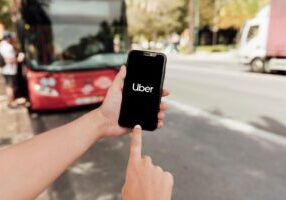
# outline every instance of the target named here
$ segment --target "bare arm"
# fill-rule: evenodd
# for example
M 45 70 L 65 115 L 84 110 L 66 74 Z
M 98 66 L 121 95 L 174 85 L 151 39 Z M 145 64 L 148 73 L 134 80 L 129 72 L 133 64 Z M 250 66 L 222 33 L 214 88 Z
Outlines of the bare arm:
M 1 198 L 9 200 L 26 199 L 34 199 L 46 188 L 70 165 L 77 159 L 95 142 L 104 134 L 104 119 L 100 116 L 99 111 L 95 111 L 71 123 L 37 136 L 23 143 L 14 146 L 0 152 L 0 190 Z
M 122 67 L 115 79 L 107 94 L 106 98 L 101 107 L 68 124 L 35 137 L 27 141 L 11 147 L 4 150 L 0 151 L 0 189 L 1 199 L 10 200 L 26 199 L 29 200 L 35 198 L 45 189 L 76 160 L 83 154 L 98 140 L 105 137 L 120 136 L 130 131 L 120 127 L 117 122 L 118 120 L 122 96 L 122 91 L 123 81 L 125 77 L 125 67 Z M 158 127 L 163 126 L 164 111 L 167 105 L 161 104 L 161 110 L 158 114 L 159 118 Z M 168 91 L 163 91 L 164 96 L 168 95 Z

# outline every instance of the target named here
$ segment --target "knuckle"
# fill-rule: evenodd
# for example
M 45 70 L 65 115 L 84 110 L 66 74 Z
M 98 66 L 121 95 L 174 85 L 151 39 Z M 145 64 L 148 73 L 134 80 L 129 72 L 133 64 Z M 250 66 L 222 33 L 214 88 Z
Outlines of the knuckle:
M 163 173 L 163 169 L 159 166 L 155 166 L 155 171 L 158 173 Z
M 166 116 L 165 115 L 163 111 L 160 111 L 158 115 L 159 120 L 160 119 L 162 119 Z
M 144 156 L 144 158 L 146 161 L 150 161 L 151 159 L 151 157 L 149 156 Z
M 169 172 L 164 172 L 164 175 L 167 181 L 172 185 L 174 184 L 174 179 L 173 175 Z
M 143 160 L 145 164 L 152 164 L 152 158 L 149 156 L 144 156 Z
M 158 128 L 162 128 L 164 125 L 163 121 L 159 120 L 158 123 Z

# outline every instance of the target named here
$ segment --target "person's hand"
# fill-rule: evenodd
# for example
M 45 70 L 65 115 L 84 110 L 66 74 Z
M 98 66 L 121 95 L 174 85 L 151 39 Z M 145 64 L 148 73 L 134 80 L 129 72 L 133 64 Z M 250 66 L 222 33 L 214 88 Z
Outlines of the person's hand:
M 18 63 L 22 63 L 23 62 L 25 58 L 25 54 L 22 52 L 20 52 L 17 57 L 17 61 Z
M 103 137 L 117 136 L 122 135 L 129 132 L 130 131 L 126 128 L 120 127 L 118 123 L 119 116 L 120 112 L 122 97 L 122 90 L 126 73 L 126 67 L 122 65 L 119 72 L 116 76 L 111 86 L 108 91 L 104 101 L 102 105 L 99 109 L 99 112 L 101 116 L 105 119 L 106 125 L 106 130 L 104 133 Z M 164 112 L 167 108 L 167 105 L 165 103 L 161 103 L 160 106 L 160 111 L 158 114 L 158 128 L 161 128 L 163 125 L 163 121 L 165 116 Z M 163 92 L 162 96 L 168 96 L 169 92 L 168 91 L 164 89 Z
M 150 157 L 146 156 L 142 158 L 141 156 L 142 140 L 142 132 L 141 128 L 138 124 L 133 130 L 131 134 L 130 154 L 127 168 L 126 177 L 125 183 L 122 189 L 122 199 L 125 200 L 170 200 L 172 196 L 173 181 L 173 177 L 171 173 L 165 172 L 158 166 L 154 166 Z

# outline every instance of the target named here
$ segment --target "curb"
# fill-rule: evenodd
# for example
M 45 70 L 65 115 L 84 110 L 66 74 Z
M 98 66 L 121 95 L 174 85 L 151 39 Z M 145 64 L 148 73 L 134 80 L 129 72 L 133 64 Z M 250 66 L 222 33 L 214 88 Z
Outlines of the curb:
M 165 100 L 168 104 L 185 113 L 188 115 L 196 117 L 200 117 L 212 120 L 214 124 L 215 123 L 223 127 L 229 129 L 227 130 L 235 131 L 248 137 L 253 139 L 265 141 L 269 142 L 273 144 L 279 145 L 285 148 L 286 146 L 286 137 L 278 135 L 272 132 L 267 131 L 256 127 L 244 122 L 238 121 L 237 120 L 225 117 L 221 117 L 210 113 L 195 107 L 190 106 L 174 100 L 170 100 Z

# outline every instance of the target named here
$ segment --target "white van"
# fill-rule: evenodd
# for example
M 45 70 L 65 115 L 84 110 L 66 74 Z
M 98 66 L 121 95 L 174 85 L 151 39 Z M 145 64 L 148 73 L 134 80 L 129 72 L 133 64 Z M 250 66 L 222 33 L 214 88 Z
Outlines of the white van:
M 240 41 L 240 44 L 238 52 L 239 59 L 241 63 L 250 65 L 250 70 L 254 72 L 263 72 L 270 73 L 271 71 L 278 70 L 286 71 L 286 11 L 286 0 L 272 0 L 270 5 L 262 9 L 255 18 L 247 21 L 242 30 Z

